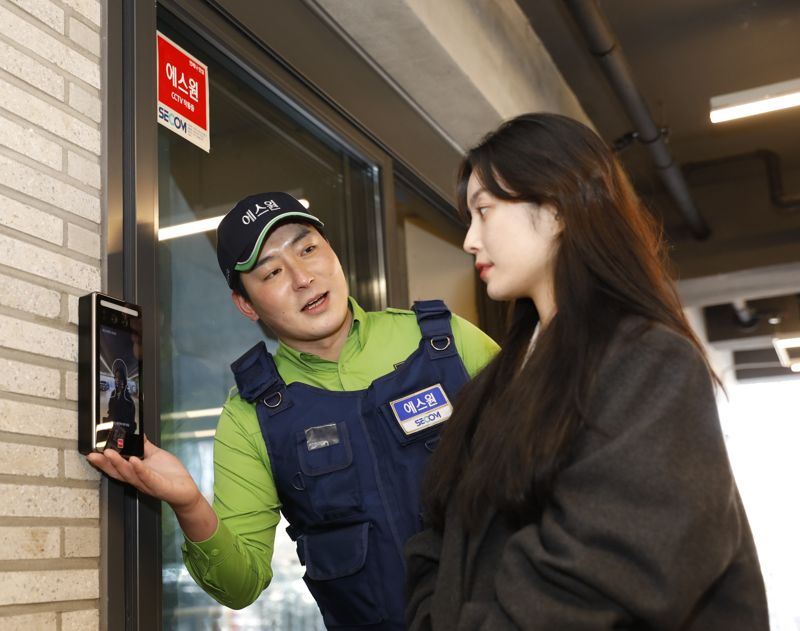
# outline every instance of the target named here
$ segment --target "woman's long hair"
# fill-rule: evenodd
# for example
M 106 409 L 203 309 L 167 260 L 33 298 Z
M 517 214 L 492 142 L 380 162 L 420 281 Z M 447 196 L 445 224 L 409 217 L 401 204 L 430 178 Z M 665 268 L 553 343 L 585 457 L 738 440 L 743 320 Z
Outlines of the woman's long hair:
M 556 477 L 569 458 L 579 428 L 590 421 L 585 406 L 592 379 L 621 318 L 633 314 L 664 325 L 691 340 L 702 351 L 685 318 L 670 275 L 660 229 L 641 204 L 616 158 L 596 134 L 577 121 L 555 114 L 525 114 L 503 124 L 466 155 L 458 176 L 458 198 L 462 211 L 467 213 L 466 186 L 473 172 L 490 193 L 499 199 L 553 206 L 562 222 L 553 265 L 556 314 L 537 338 L 535 350 L 526 361 L 529 342 L 539 318 L 531 299 L 517 299 L 503 349 L 475 380 L 464 388 L 430 463 L 423 489 L 426 517 L 433 526 L 442 530 L 446 507 L 452 500 L 466 527 L 476 523 L 489 505 L 519 524 L 537 519 L 550 496 Z

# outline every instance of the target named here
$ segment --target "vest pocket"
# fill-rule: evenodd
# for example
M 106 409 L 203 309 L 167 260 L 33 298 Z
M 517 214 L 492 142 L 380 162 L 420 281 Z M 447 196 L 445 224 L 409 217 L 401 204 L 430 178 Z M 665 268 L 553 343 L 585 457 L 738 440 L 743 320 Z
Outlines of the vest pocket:
M 297 433 L 297 451 L 300 469 L 304 477 L 303 482 L 313 509 L 321 521 L 332 521 L 362 510 L 361 490 L 356 467 L 353 463 L 353 452 L 347 425 L 343 422 L 335 423 L 336 431 L 336 442 L 330 441 L 321 446 L 309 442 L 309 430 Z
M 374 588 L 381 583 L 378 576 L 370 576 L 367 562 L 371 525 L 367 522 L 321 533 L 301 535 L 298 539 L 298 555 L 307 568 L 304 580 L 320 607 L 327 628 L 373 624 L 379 623 L 386 618 L 379 592 Z
M 384 424 L 388 431 L 400 445 L 404 446 L 423 441 L 427 443 L 438 436 L 444 424 L 439 418 L 435 418 L 437 414 L 441 417 L 441 412 L 435 411 L 419 420 L 423 422 L 432 422 L 429 426 L 422 425 L 423 428 L 408 434 L 402 429 L 389 404 L 384 404 L 379 407 L 379 412 Z M 431 453 L 433 449 L 426 446 Z M 449 413 L 444 417 L 449 419 Z

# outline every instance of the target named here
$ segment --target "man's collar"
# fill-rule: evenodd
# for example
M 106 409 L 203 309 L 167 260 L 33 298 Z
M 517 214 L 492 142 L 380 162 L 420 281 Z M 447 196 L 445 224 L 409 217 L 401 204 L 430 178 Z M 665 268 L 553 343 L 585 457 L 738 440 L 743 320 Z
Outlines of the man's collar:
M 297 365 L 314 370 L 324 369 L 327 365 L 330 369 L 335 369 L 336 363 L 322 358 L 312 353 L 299 351 L 285 344 L 281 341 L 275 354 Z M 351 345 L 351 339 L 355 337 L 359 348 L 363 348 L 367 335 L 367 322 L 366 313 L 351 295 L 348 299 L 348 306 L 353 316 L 351 327 L 341 353 L 340 358 Z
M 366 313 L 363 309 L 351 295 L 349 298 L 349 306 L 353 316 L 353 321 L 348 339 L 353 335 L 357 336 L 358 344 L 360 348 L 363 348 L 365 344 L 367 336 L 367 322 Z

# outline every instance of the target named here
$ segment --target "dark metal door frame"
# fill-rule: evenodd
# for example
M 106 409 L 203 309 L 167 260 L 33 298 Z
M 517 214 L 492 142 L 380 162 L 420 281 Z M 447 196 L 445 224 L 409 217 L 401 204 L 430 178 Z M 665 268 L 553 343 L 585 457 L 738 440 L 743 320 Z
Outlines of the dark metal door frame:
M 156 310 L 157 270 L 155 257 L 157 228 L 157 149 L 152 107 L 146 105 L 155 103 L 155 40 L 156 4 L 124 0 L 107 3 L 106 97 L 105 110 L 107 171 L 105 192 L 108 211 L 107 250 L 107 287 L 110 292 L 143 307 L 143 363 L 147 367 L 141 375 L 144 412 L 143 430 L 150 440 L 158 442 L 159 436 L 156 364 L 158 360 L 158 328 L 152 315 Z M 112 630 L 159 630 L 161 614 L 160 589 L 152 589 L 154 581 L 160 582 L 161 558 L 160 533 L 160 502 L 139 495 L 129 487 L 104 478 L 102 486 L 104 564 L 101 570 L 101 628 Z
M 394 173 L 396 164 L 423 193 L 441 200 L 444 213 L 450 200 L 442 199 L 441 191 L 450 187 L 440 161 L 454 165 L 460 156 L 423 121 L 412 119 L 419 114 L 404 110 L 402 104 L 391 104 L 389 92 L 381 92 L 381 105 L 392 110 L 381 124 L 415 129 L 418 136 L 431 140 L 416 147 L 403 140 L 405 146 L 392 148 L 384 141 L 393 137 L 366 128 L 353 112 L 346 111 L 338 102 L 346 95 L 323 93 L 315 82 L 328 70 L 322 60 L 318 69 L 304 67 L 301 72 L 263 41 L 221 5 L 235 6 L 238 0 L 166 0 L 123 0 L 106 2 L 106 51 L 104 116 L 107 168 L 104 192 L 107 215 L 106 249 L 107 253 L 106 284 L 109 292 L 141 305 L 144 313 L 144 369 L 142 379 L 145 435 L 158 444 L 160 433 L 157 366 L 159 353 L 157 314 L 158 167 L 156 105 L 156 32 L 159 10 L 165 10 L 213 45 L 223 48 L 256 81 L 266 83 L 325 132 L 337 138 L 380 169 L 376 198 L 378 228 L 381 232 L 382 268 L 378 272 L 382 306 L 407 304 L 405 258 L 395 239 Z M 104 478 L 101 485 L 103 563 L 101 569 L 101 628 L 113 631 L 159 631 L 162 627 L 161 578 L 161 503 L 138 495 L 131 488 Z M 277 0 L 263 5 L 265 10 L 293 24 L 316 29 L 327 29 L 318 16 L 298 0 Z M 366 73 L 368 67 L 354 51 L 343 48 L 336 52 L 352 72 Z M 434 173 L 425 168 L 433 159 L 437 166 Z M 353 85 L 328 86 L 341 92 Z M 243 12 L 256 3 L 242 2 Z M 420 173 L 411 164 L 419 165 L 428 173 Z M 286 46 L 285 33 L 278 44 Z M 366 82 L 376 78 L 364 75 Z

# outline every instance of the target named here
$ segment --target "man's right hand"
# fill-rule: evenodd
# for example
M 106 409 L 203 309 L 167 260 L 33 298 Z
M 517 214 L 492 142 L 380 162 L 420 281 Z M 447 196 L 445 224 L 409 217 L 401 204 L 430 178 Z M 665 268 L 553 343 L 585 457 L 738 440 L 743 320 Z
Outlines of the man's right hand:
M 91 464 L 116 480 L 126 482 L 142 492 L 164 501 L 177 510 L 195 503 L 200 491 L 189 473 L 179 459 L 167 451 L 156 446 L 144 437 L 144 453 L 143 458 L 132 457 L 126 460 L 116 451 L 110 448 L 101 453 L 90 453 L 86 458 Z
M 110 477 L 129 484 L 142 492 L 168 503 L 175 512 L 183 530 L 190 539 L 197 541 L 206 539 L 213 534 L 217 526 L 217 519 L 213 510 L 201 493 L 188 471 L 178 458 L 167 451 L 156 446 L 144 437 L 144 449 L 143 458 L 131 457 L 128 461 L 113 449 L 107 449 L 100 453 L 95 452 L 87 455 L 87 461 Z

